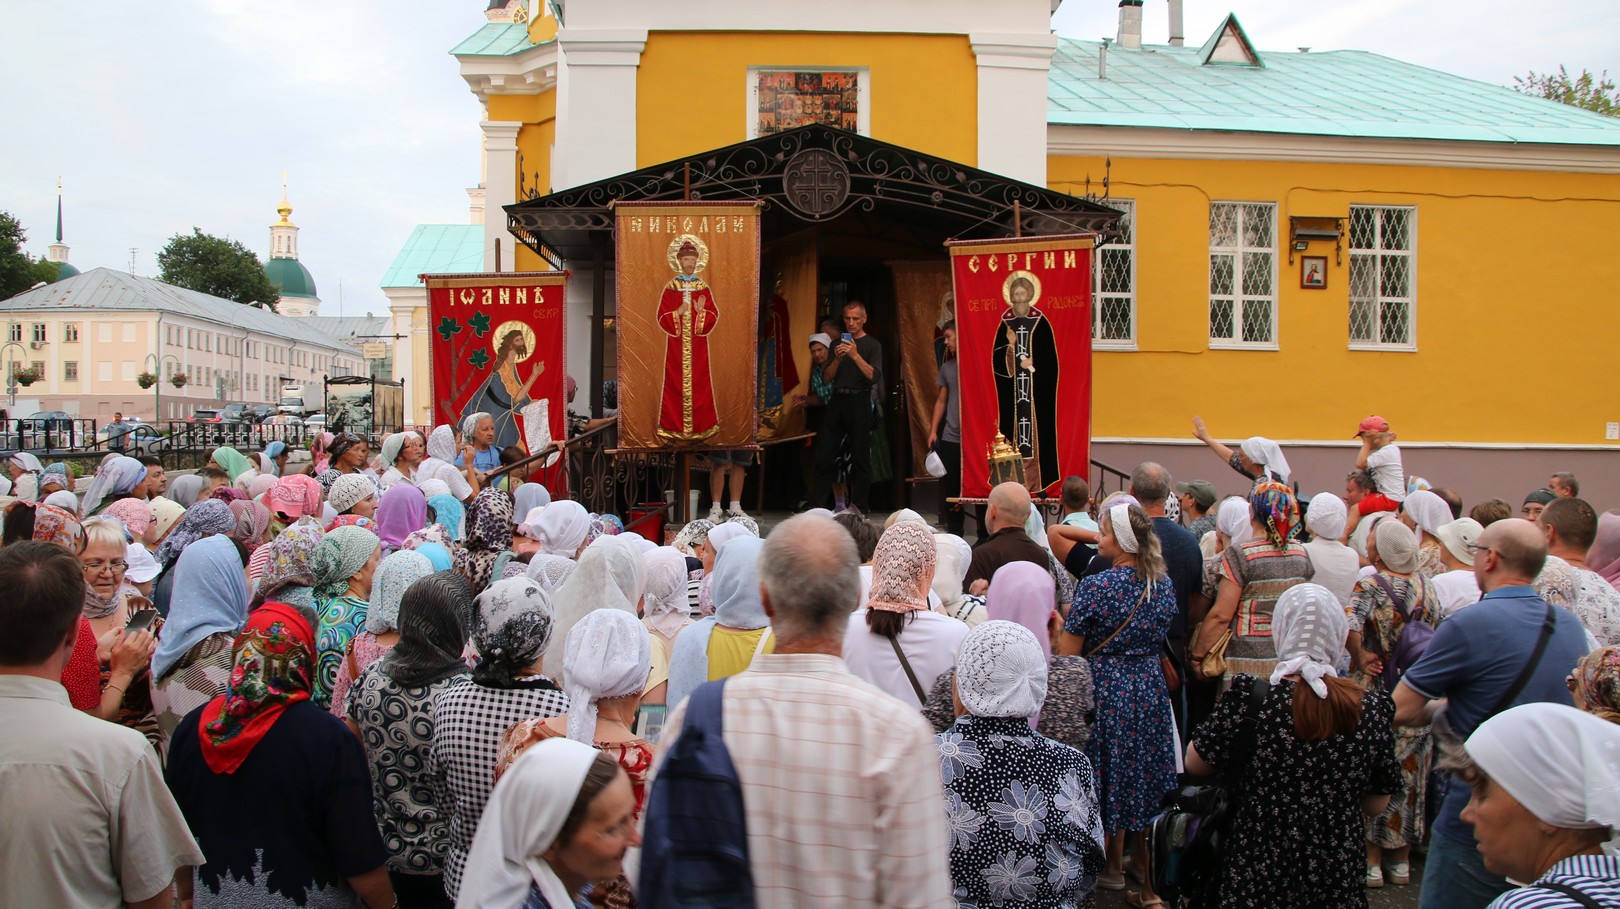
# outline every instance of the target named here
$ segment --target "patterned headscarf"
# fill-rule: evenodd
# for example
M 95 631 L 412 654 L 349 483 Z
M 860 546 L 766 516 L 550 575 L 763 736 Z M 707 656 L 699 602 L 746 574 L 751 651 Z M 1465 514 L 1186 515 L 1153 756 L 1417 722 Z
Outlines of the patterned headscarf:
M 1272 621 L 1273 639 L 1279 661 L 1270 678 L 1270 683 L 1275 685 L 1296 672 L 1318 698 L 1327 698 L 1327 689 L 1323 677 L 1338 676 L 1336 664 L 1343 653 L 1349 629 L 1349 621 L 1344 608 L 1331 591 L 1315 583 L 1301 583 L 1289 588 L 1276 600 Z
M 1620 723 L 1620 646 L 1610 645 L 1593 651 L 1579 660 L 1573 673 L 1577 682 L 1576 707 L 1614 723 Z
M 219 486 L 214 489 L 210 495 L 210 497 L 224 502 L 228 504 L 235 501 L 244 500 L 248 499 L 246 492 L 239 488 L 228 486 Z
M 327 496 L 327 503 L 339 514 L 347 513 L 356 505 L 365 500 L 376 496 L 376 487 L 368 477 L 360 474 L 343 474 L 335 479 Z
M 236 527 L 229 533 L 230 538 L 243 544 L 250 552 L 259 548 L 265 541 L 265 535 L 269 528 L 272 516 L 268 508 L 258 502 L 247 500 L 232 501 L 228 506 L 237 519 Z
M 33 540 L 56 544 L 76 555 L 83 550 L 86 540 L 82 525 L 73 514 L 59 507 L 43 503 L 32 506 L 34 511 Z M 31 507 L 25 504 L 19 507 Z
M 499 580 L 477 596 L 473 632 L 474 644 L 481 658 L 474 670 L 475 681 L 487 687 L 514 688 L 514 677 L 538 660 L 552 639 L 554 612 L 550 596 L 531 579 L 525 577 Z
M 417 550 L 428 544 L 438 545 L 448 553 L 452 549 L 456 548 L 449 532 L 442 525 L 434 523 L 407 535 L 400 548 L 408 550 Z
M 698 519 L 688 523 L 678 532 L 672 543 L 673 547 L 686 555 L 696 557 L 698 549 L 707 538 L 708 533 L 712 530 L 715 525 L 706 519 Z
M 83 513 L 87 516 L 98 514 L 102 503 L 109 498 L 130 493 L 145 479 L 147 467 L 133 458 L 118 456 L 109 458 L 99 467 L 84 496 L 82 504 Z
M 174 587 L 166 623 L 161 630 L 157 649 L 151 663 L 152 677 L 160 681 L 194 647 L 210 635 L 225 632 L 234 634 L 240 630 L 247 615 L 249 593 L 236 548 L 229 540 L 215 536 L 197 542 L 182 554 L 174 570 Z
M 867 605 L 874 610 L 904 613 L 929 609 L 928 596 L 935 569 L 937 556 L 932 534 L 927 525 L 903 519 L 882 533 L 874 553 L 872 582 Z
M 401 602 L 408 588 L 417 581 L 434 573 L 434 566 L 427 556 L 411 550 L 400 550 L 382 559 L 375 571 L 365 625 L 365 631 L 377 635 L 399 630 L 398 617 Z
M 423 527 L 426 521 L 427 501 L 419 489 L 407 483 L 401 483 L 392 487 L 383 494 L 376 514 L 384 546 L 391 551 L 400 548 L 408 534 Z
M 317 598 L 328 599 L 342 596 L 347 589 L 350 579 L 363 568 L 380 546 L 379 537 L 364 528 L 350 526 L 333 529 L 326 534 L 316 548 L 311 564 L 314 580 L 314 593 Z
M 489 585 L 494 576 L 495 561 L 511 544 L 513 507 L 511 496 L 496 487 L 485 487 L 475 498 L 468 513 L 466 543 L 455 551 L 455 570 L 462 574 L 472 591 L 480 593 Z
M 956 688 L 963 705 L 970 715 L 993 718 L 1031 718 L 1039 715 L 1047 693 L 1047 656 L 1032 631 L 1016 622 L 991 619 L 974 628 L 963 640 L 958 651 L 956 667 Z
M 201 712 L 199 728 L 201 752 L 210 770 L 226 775 L 236 771 L 289 705 L 310 699 L 315 663 L 315 642 L 313 624 L 294 607 L 281 603 L 269 603 L 252 613 L 233 647 L 233 671 L 226 693 L 215 698 Z
M 329 494 L 333 486 L 344 474 L 334 469 L 329 468 L 317 473 L 314 478 L 321 488 L 324 494 Z
M 152 523 L 153 517 L 151 505 L 146 501 L 134 498 L 119 499 L 104 508 L 104 513 L 120 520 L 131 535 L 138 539 L 144 535 Z
M 312 589 L 315 583 L 312 565 L 314 554 L 324 536 L 324 531 L 315 519 L 306 516 L 290 526 L 264 548 L 268 553 L 266 568 L 258 581 L 254 605 L 274 599 L 312 609 Z
M 185 547 L 199 539 L 217 534 L 229 533 L 237 527 L 237 517 L 226 502 L 216 499 L 203 499 L 187 509 L 186 515 L 162 543 L 154 555 L 165 568 L 171 565 Z
M 295 518 L 306 516 L 319 516 L 321 508 L 322 487 L 311 477 L 299 473 L 278 479 L 270 493 L 270 500 L 273 510 Z
M 1323 492 L 1311 497 L 1305 519 L 1306 527 L 1315 538 L 1335 541 L 1343 537 L 1347 526 L 1348 512 L 1344 500 L 1339 495 L 1329 492 Z
M 622 521 L 617 515 L 609 514 L 603 514 L 598 519 L 602 525 L 602 529 L 601 534 L 606 535 L 615 536 L 624 532 L 624 526 Z
M 1289 487 L 1275 480 L 1263 480 L 1256 483 L 1248 499 L 1254 517 L 1265 526 L 1268 540 L 1274 545 L 1285 546 L 1299 518 L 1297 503 Z
M 454 430 L 448 425 L 439 425 L 430 433 L 427 443 L 427 454 L 432 457 L 448 463 L 453 461 L 456 455 Z
M 451 541 L 458 541 L 462 538 L 465 519 L 465 508 L 461 502 L 448 493 L 427 497 L 426 504 L 434 510 L 434 522 L 445 529 Z
M 469 671 L 461 656 L 466 646 L 473 601 L 464 581 L 455 573 L 447 571 L 426 575 L 408 586 L 398 607 L 399 642 L 380 660 L 380 670 L 397 684 L 406 687 L 421 687 Z
M 525 574 L 538 583 L 549 593 L 556 593 L 577 567 L 577 563 L 571 559 L 560 556 L 537 553 L 532 555 Z
M 570 699 L 566 730 L 567 738 L 587 743 L 593 742 L 598 717 L 597 701 L 603 699 L 643 693 L 650 671 L 650 639 L 645 627 L 633 614 L 605 608 L 586 615 L 568 635 L 563 671 L 564 689 Z
M 39 488 L 42 493 L 50 485 L 54 484 L 59 485 L 68 491 L 72 491 L 72 481 L 70 472 L 67 463 L 58 461 L 46 466 L 40 477 Z
M 644 617 L 647 624 L 666 638 L 672 638 L 684 626 L 691 623 L 688 593 L 688 575 L 686 557 L 672 547 L 658 547 L 642 554 L 645 573 L 645 582 L 642 603 Z
M 244 455 L 233 447 L 223 446 L 214 451 L 212 458 L 217 465 L 226 472 L 233 484 L 243 475 L 256 469 L 250 460 Z
M 337 434 L 327 447 L 327 451 L 329 462 L 337 462 L 351 449 L 356 445 L 363 444 L 364 440 L 359 435 L 345 431 Z

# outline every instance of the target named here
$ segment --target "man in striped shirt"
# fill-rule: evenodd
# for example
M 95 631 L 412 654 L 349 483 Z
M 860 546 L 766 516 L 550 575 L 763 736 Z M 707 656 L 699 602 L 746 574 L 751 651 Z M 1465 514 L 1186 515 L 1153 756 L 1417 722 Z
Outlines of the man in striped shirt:
M 748 670 L 728 680 L 724 693 L 723 738 L 742 784 L 753 882 L 759 909 L 849 906 L 919 909 L 952 906 L 942 786 L 931 756 L 932 730 L 917 711 L 850 674 L 841 657 L 843 634 L 860 597 L 857 553 L 849 533 L 825 517 L 802 515 L 780 524 L 768 538 L 759 560 L 762 597 L 776 641 L 775 653 L 756 655 Z M 675 709 L 660 739 L 666 753 L 680 733 L 685 703 Z

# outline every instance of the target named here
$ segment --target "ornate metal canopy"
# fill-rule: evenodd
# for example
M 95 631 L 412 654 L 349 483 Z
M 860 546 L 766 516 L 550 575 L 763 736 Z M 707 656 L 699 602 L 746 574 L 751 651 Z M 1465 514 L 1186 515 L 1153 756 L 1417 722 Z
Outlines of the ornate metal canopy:
M 622 201 L 676 201 L 688 197 L 696 201 L 762 200 L 767 239 L 815 224 L 880 219 L 906 223 L 920 242 L 937 247 L 945 239 L 977 239 L 1013 236 L 1015 212 L 1023 235 L 1107 230 L 1122 214 L 1098 202 L 1068 195 L 827 126 L 812 125 L 680 159 L 546 196 L 525 185 L 526 200 L 506 206 L 510 231 L 527 246 L 559 267 L 565 259 L 586 259 L 613 228 L 612 204 Z

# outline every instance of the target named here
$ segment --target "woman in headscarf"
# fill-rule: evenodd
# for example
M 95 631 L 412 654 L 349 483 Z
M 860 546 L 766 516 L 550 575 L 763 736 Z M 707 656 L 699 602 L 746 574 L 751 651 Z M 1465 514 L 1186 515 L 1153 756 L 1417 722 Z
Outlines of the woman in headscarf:
M 443 545 L 437 542 L 425 542 L 411 549 L 427 558 L 432 565 L 435 572 L 453 570 L 453 561 L 450 551 Z
M 1161 644 L 1178 609 L 1151 519 L 1140 506 L 1119 504 L 1100 514 L 1098 552 L 1114 567 L 1082 579 L 1065 623 L 1058 653 L 1086 657 L 1094 678 L 1097 723 L 1086 752 L 1098 776 L 1108 842 L 1108 869 L 1098 885 L 1115 891 L 1124 887 L 1123 856 L 1127 832 L 1135 842 L 1138 863 L 1146 859 L 1141 832 L 1158 809 L 1163 795 L 1174 787 L 1178 764 L 1168 687 L 1159 662 Z
M 389 853 L 388 869 L 400 906 L 445 906 L 442 874 L 447 847 L 447 819 L 438 809 L 447 799 L 440 778 L 430 770 L 436 698 L 445 689 L 470 682 L 470 672 L 460 656 L 465 646 L 471 604 L 463 580 L 449 572 L 421 576 L 407 587 L 398 603 L 398 643 L 388 654 L 362 671 L 347 698 L 346 722 L 364 744 L 370 768 L 373 810 Z
M 950 871 L 957 903 L 988 906 L 1009 903 L 1036 906 L 1078 905 L 1089 901 L 1105 861 L 1102 823 L 1091 764 L 1081 752 L 1030 730 L 1048 694 L 1048 652 L 1029 629 L 1011 621 L 991 620 L 973 629 L 963 640 L 957 655 L 954 689 L 957 719 L 935 737 L 950 837 Z M 1140 905 L 1156 902 L 1148 892 Z
M 84 496 L 81 505 L 81 513 L 86 517 L 96 516 L 112 501 L 132 495 L 135 488 L 146 478 L 147 467 L 133 458 L 119 456 L 111 458 L 99 467 Z
M 1331 492 L 1322 492 L 1310 498 L 1304 521 L 1312 539 L 1303 544 L 1313 568 L 1313 582 L 1329 589 L 1340 602 L 1349 602 L 1360 573 L 1360 559 L 1356 552 L 1341 541 L 1345 535 L 1348 518 L 1348 510 L 1342 497 Z
M 135 498 L 116 500 L 104 509 L 104 514 L 118 519 L 124 525 L 130 536 L 126 558 L 129 566 L 126 572 L 126 580 L 145 595 L 151 595 L 153 583 L 161 572 L 162 568 L 147 547 L 146 540 L 153 525 L 153 513 L 151 505 L 147 501 Z
M 1594 541 L 1588 551 L 1586 559 L 1588 568 L 1601 576 L 1620 592 L 1620 515 L 1611 511 L 1599 515 L 1597 529 Z
M 269 509 L 264 505 L 252 500 L 239 500 L 229 503 L 229 507 L 236 519 L 236 525 L 233 530 L 227 532 L 229 537 L 239 543 L 251 553 L 255 551 L 265 543 L 272 519 Z
M 426 443 L 427 458 L 422 461 L 413 478 L 418 486 L 433 480 L 444 482 L 448 487 L 450 494 L 460 501 L 469 502 L 478 489 L 467 476 L 472 470 L 456 467 L 452 462 L 456 460 L 457 455 L 454 430 L 448 425 L 440 425 L 431 432 Z
M 578 503 L 568 499 L 550 503 L 541 513 L 538 528 L 542 553 L 573 559 L 577 558 L 590 530 L 590 514 Z
M 513 505 L 511 497 L 502 490 L 493 487 L 482 490 L 474 499 L 467 517 L 467 538 L 465 544 L 454 552 L 456 571 L 462 575 L 475 595 L 482 592 L 495 577 L 494 570 L 497 559 L 508 550 L 511 539 Z
M 465 415 L 460 428 L 464 448 L 451 463 L 458 467 L 473 468 L 477 477 L 481 478 L 500 467 L 499 447 L 495 445 L 496 429 L 494 417 L 488 412 L 476 412 Z M 465 458 L 466 448 L 471 448 L 473 457 L 470 463 Z
M 547 675 L 566 683 L 564 668 L 566 640 L 573 627 L 588 614 L 603 609 L 611 609 L 637 616 L 646 580 L 645 568 L 639 549 L 626 541 L 605 537 L 590 545 L 581 553 L 577 566 L 553 598 L 556 608 L 555 631 L 546 652 L 544 665 Z
M 20 451 L 11 455 L 7 462 L 12 482 L 11 495 L 22 501 L 31 502 L 37 501 L 39 496 L 39 481 L 44 468 L 36 456 L 26 451 Z
M 289 454 L 289 448 L 285 441 L 279 440 L 273 440 L 266 443 L 261 454 L 268 463 L 261 472 L 278 478 L 286 474 L 286 464 Z
M 569 634 L 565 666 L 565 691 L 569 698 L 569 709 L 565 714 L 520 722 L 504 736 L 495 770 L 497 783 L 513 762 L 529 748 L 548 739 L 563 737 L 595 746 L 613 758 L 631 781 L 634 798 L 632 822 L 639 821 L 645 801 L 645 786 L 653 764 L 654 747 L 634 733 L 634 724 L 649 670 L 651 646 L 645 628 L 631 614 L 609 609 L 588 614 Z M 614 909 L 625 909 L 636 904 L 629 882 L 620 876 L 593 893 L 593 904 Z
M 1610 645 L 1594 650 L 1579 661 L 1568 679 L 1575 707 L 1613 723 L 1620 724 L 1620 646 Z
M 1385 663 L 1393 657 L 1405 623 L 1419 620 L 1436 627 L 1441 621 L 1440 598 L 1429 577 L 1421 573 L 1416 535 L 1400 521 L 1386 518 L 1375 525 L 1367 552 L 1376 572 L 1358 581 L 1348 605 L 1349 624 L 1348 645 L 1354 679 L 1370 690 L 1394 694 L 1386 684 Z M 1386 860 L 1391 882 L 1401 886 L 1410 882 L 1409 850 L 1424 839 L 1426 820 L 1426 789 L 1431 763 L 1430 726 L 1397 726 L 1393 754 L 1401 766 L 1404 793 L 1367 825 L 1367 886 L 1382 887 Z
M 494 792 L 467 864 L 467 884 L 458 905 L 472 909 L 562 909 L 587 904 L 580 894 L 587 884 L 601 885 L 622 875 L 624 854 L 642 841 L 631 818 L 636 808 L 631 783 L 609 754 L 570 739 L 553 739 L 536 745 L 515 761 Z
M 658 547 L 642 554 L 645 576 L 642 603 L 643 621 L 653 636 L 653 640 L 662 652 L 662 660 L 654 660 L 655 666 L 661 663 L 662 671 L 654 671 L 647 680 L 648 688 L 645 699 L 648 703 L 659 704 L 666 703 L 669 664 L 678 635 L 692 623 L 688 601 L 687 586 L 688 571 L 686 557 L 672 547 Z
M 206 483 L 205 479 L 199 474 L 192 473 L 179 475 L 170 481 L 167 496 L 184 508 L 188 508 L 195 503 Z
M 1261 436 L 1250 437 L 1242 442 L 1236 451 L 1211 437 L 1201 418 L 1195 416 L 1193 436 L 1205 444 L 1233 469 L 1253 481 L 1270 480 L 1287 485 L 1291 475 L 1291 469 L 1281 447 L 1271 439 Z
M 671 658 L 666 703 L 677 705 L 702 683 L 732 676 L 747 669 L 757 654 L 774 652 L 775 642 L 760 598 L 757 562 L 764 543 L 759 538 L 744 536 L 727 543 L 717 558 L 710 577 L 716 611 L 683 631 L 675 642 Z
M 534 580 L 549 594 L 555 594 L 579 566 L 574 560 L 559 556 L 536 553 L 531 557 L 525 572 L 528 577 Z
M 1411 492 L 1401 504 L 1399 514 L 1400 520 L 1418 536 L 1418 572 L 1428 579 L 1448 570 L 1441 556 L 1443 545 L 1438 537 L 1439 529 L 1455 519 L 1448 503 L 1438 495 L 1426 488 Z
M 446 493 L 427 497 L 426 502 L 427 507 L 432 510 L 432 522 L 444 528 L 450 540 L 458 543 L 464 535 L 465 510 L 462 503 Z
M 236 516 L 227 503 L 216 499 L 203 499 L 188 508 L 185 515 L 160 546 L 155 555 L 160 564 L 167 570 L 187 546 L 199 539 L 217 534 L 228 533 L 236 528 L 237 522 Z
M 311 477 L 299 474 L 279 478 L 270 491 L 268 505 L 273 513 L 276 522 L 284 528 L 306 516 L 317 519 L 321 517 L 323 491 L 319 483 Z
M 330 454 L 328 448 L 335 438 L 331 432 L 320 432 L 311 439 L 312 472 L 318 475 L 330 469 Z
M 364 472 L 369 452 L 369 447 L 365 439 L 354 433 L 345 431 L 337 434 L 327 449 L 330 459 L 329 469 L 343 476 L 360 474 Z
M 514 503 L 514 513 L 518 515 L 529 515 L 535 508 L 543 508 L 551 503 L 551 497 L 546 487 L 538 483 L 526 482 L 519 485 L 513 493 Z
M 285 602 L 306 611 L 312 627 L 318 623 L 314 607 L 314 574 L 312 565 L 315 552 L 324 536 L 324 531 L 315 519 L 307 517 L 300 519 L 257 553 L 266 555 L 261 573 L 253 578 L 255 594 L 250 606 L 255 608 L 267 601 Z
M 1251 509 L 1246 498 L 1231 495 L 1215 507 L 1216 525 L 1208 550 L 1201 545 L 1204 556 L 1200 590 L 1191 596 L 1189 608 L 1189 621 L 1198 622 L 1205 616 L 1217 597 L 1225 550 L 1231 546 L 1248 542 L 1252 533 Z
M 268 603 L 251 614 L 234 644 L 231 680 L 226 692 L 185 717 L 172 737 L 165 779 L 205 857 L 189 888 L 182 880 L 181 899 L 191 896 L 197 909 L 264 905 L 353 906 L 358 898 L 368 906 L 390 906 L 395 901 L 384 864 L 387 857 L 364 782 L 368 773 L 363 746 L 342 724 L 310 702 L 314 672 L 314 630 L 300 610 L 283 603 Z
M 943 614 L 963 621 L 970 629 L 987 620 L 984 597 L 964 594 L 962 583 L 972 559 L 971 547 L 958 535 L 946 533 L 934 534 L 936 554 L 936 568 L 930 590 L 938 601 L 936 609 Z
M 386 468 L 378 483 L 385 492 L 396 485 L 413 483 L 416 471 L 425 456 L 425 441 L 419 433 L 408 430 L 387 436 L 380 447 L 379 456 L 379 467 Z
M 874 553 L 872 581 L 866 608 L 854 612 L 847 623 L 843 651 L 850 672 L 904 702 L 924 705 L 928 686 L 953 665 L 955 653 L 969 630 L 965 623 L 930 610 L 928 598 L 936 564 L 936 550 L 932 532 L 926 524 L 902 519 L 882 533 Z
M 268 498 L 267 493 L 278 483 L 278 478 L 273 472 L 261 471 L 262 472 L 247 485 L 247 493 L 249 498 L 268 507 Z M 262 454 L 258 457 L 263 458 Z
M 314 609 L 318 617 L 317 636 L 317 672 L 313 694 L 316 704 L 324 710 L 331 707 L 339 666 L 347 654 L 350 643 L 365 622 L 374 574 L 380 558 L 380 541 L 373 532 L 359 527 L 343 527 L 328 532 L 317 546 L 311 561 L 314 584 Z
M 47 465 L 41 474 L 38 481 L 40 495 L 48 495 L 56 491 L 73 491 L 73 482 L 70 469 L 65 462 L 59 461 Z M 9 484 L 10 480 L 4 481 Z
M 1090 738 L 1095 710 L 1092 673 L 1084 658 L 1072 655 L 1052 657 L 1051 635 L 1062 630 L 1062 616 L 1050 604 L 1055 586 L 1050 572 L 1031 562 L 1012 562 L 997 570 L 991 581 L 987 603 L 988 620 L 1010 621 L 1028 629 L 1050 659 L 1048 674 L 1050 685 L 1036 728 L 1043 736 L 1077 749 L 1084 749 Z M 934 681 L 924 713 L 937 732 L 944 731 L 954 721 L 953 690 L 955 668 L 942 674 Z
M 148 668 L 144 660 L 124 685 L 115 658 L 114 649 L 134 613 L 152 608 L 151 603 L 126 581 L 128 534 L 122 523 L 108 515 L 87 520 L 82 526 L 85 544 L 78 554 L 85 584 L 82 614 L 88 621 L 98 663 L 101 704 L 96 714 L 142 733 L 156 747 L 160 739 L 151 699 Z M 160 619 L 150 624 L 152 633 L 160 632 L 162 623 Z M 51 506 L 41 505 L 36 508 L 36 533 L 38 529 L 39 511 Z
M 214 450 L 210 460 L 216 466 L 225 472 L 230 479 L 232 485 L 245 490 L 247 483 L 259 475 L 259 471 L 247 457 L 233 447 L 222 446 Z
M 1235 806 L 1216 878 L 1199 905 L 1285 907 L 1289 909 L 1365 909 L 1363 825 L 1366 816 L 1379 814 L 1400 786 L 1400 771 L 1394 757 L 1392 700 L 1336 675 L 1349 623 L 1342 606 L 1325 587 L 1299 583 L 1280 595 L 1271 622 L 1278 659 L 1261 702 L 1250 710 L 1255 678 L 1243 674 L 1223 693 L 1211 716 L 1194 730 L 1186 759 L 1188 772 L 1201 776 L 1220 774 L 1246 795 Z
M 712 591 L 714 570 L 720 549 L 728 542 L 735 539 L 758 536 L 757 532 L 736 519 L 713 526 L 704 536 L 697 553 L 703 570 L 698 591 L 698 612 L 705 617 L 714 615 L 716 605 Z M 863 593 L 869 585 L 869 576 L 863 574 Z
M 384 493 L 376 512 L 377 519 L 385 556 L 402 547 L 405 537 L 426 525 L 428 503 L 419 489 L 405 482 L 389 489 Z
M 425 497 L 431 500 L 435 496 L 451 494 L 449 485 L 442 480 L 438 479 L 428 479 L 419 481 L 416 485 L 423 491 Z
M 337 516 L 353 514 L 357 516 L 371 518 L 375 516 L 379 504 L 376 488 L 369 477 L 358 474 L 346 474 L 335 479 L 330 490 L 327 494 L 327 503 Z
M 437 698 L 431 764 L 445 774 L 451 812 L 448 827 L 449 847 L 445 865 L 445 893 L 454 900 L 458 897 L 469 852 L 492 787 L 492 772 L 502 736 L 520 720 L 552 717 L 569 709 L 566 695 L 541 672 L 542 656 L 552 636 L 554 614 L 549 596 L 529 578 L 515 578 L 496 582 L 477 597 L 472 628 L 473 644 L 480 657 L 473 671 L 473 683 L 449 688 Z
M 1291 539 L 1298 517 L 1297 504 L 1290 489 L 1279 482 L 1264 480 L 1257 483 L 1249 498 L 1251 540 L 1228 547 L 1222 557 L 1220 581 L 1215 603 L 1203 620 L 1189 648 L 1192 673 L 1202 676 L 1201 663 L 1227 632 L 1231 635 L 1225 651 L 1227 666 L 1223 678 L 1228 681 L 1237 673 L 1269 674 L 1276 661 L 1270 628 L 1271 616 L 1277 597 L 1290 587 L 1312 579 L 1313 571 L 1302 544 Z
M 428 557 L 413 551 L 403 550 L 381 558 L 374 575 L 363 627 L 352 639 L 339 665 L 332 691 L 331 712 L 340 718 L 346 715 L 346 696 L 354 682 L 366 668 L 390 651 L 400 639 L 398 619 L 400 604 L 408 588 L 417 581 L 434 573 L 435 569 Z
M 158 648 L 152 659 L 152 701 L 164 751 L 182 719 L 227 690 L 232 668 L 232 646 L 246 619 L 250 596 L 236 547 L 226 537 L 216 536 L 197 541 L 183 552 L 175 566 L 176 587 L 168 620 L 160 632 Z

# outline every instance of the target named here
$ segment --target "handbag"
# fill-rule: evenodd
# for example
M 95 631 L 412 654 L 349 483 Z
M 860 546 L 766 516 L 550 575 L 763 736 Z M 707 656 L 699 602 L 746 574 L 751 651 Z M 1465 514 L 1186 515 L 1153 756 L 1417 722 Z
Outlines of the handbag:
M 1223 675 L 1227 668 L 1227 661 L 1225 655 L 1232 637 L 1232 631 L 1229 626 L 1209 650 L 1200 662 L 1201 671 L 1206 678 L 1212 678 Z
M 903 650 L 898 643 L 897 636 L 892 634 L 887 637 L 892 646 L 901 666 L 921 704 L 926 705 L 928 701 L 927 695 L 920 683 Z

